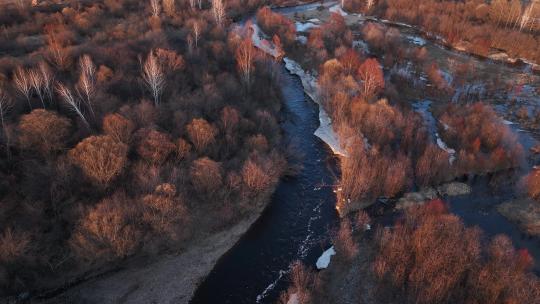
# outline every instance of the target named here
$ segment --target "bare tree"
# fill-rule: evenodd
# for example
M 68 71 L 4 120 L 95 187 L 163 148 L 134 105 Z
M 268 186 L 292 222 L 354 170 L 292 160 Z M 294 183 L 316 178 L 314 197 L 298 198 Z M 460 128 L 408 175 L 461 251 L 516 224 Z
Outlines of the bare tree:
M 152 94 L 155 106 L 158 106 L 160 102 L 160 97 L 162 93 L 165 86 L 165 75 L 162 67 L 153 49 L 149 54 L 143 66 L 142 77 Z
M 216 24 L 220 27 L 222 27 L 226 14 L 225 9 L 225 5 L 222 0 L 212 0 L 212 10 L 213 14 Z
M 26 0 L 16 0 L 15 3 L 18 9 L 22 12 L 26 11 L 29 7 L 30 5 L 30 1 Z
M 198 1 L 198 5 L 199 9 L 202 9 L 202 0 L 196 0 Z
M 520 30 L 528 26 L 532 29 L 532 27 L 536 19 L 532 15 L 536 1 L 532 1 L 529 5 L 524 11 L 521 17 L 520 26 Z
M 196 1 L 194 0 L 189 0 L 189 2 L 191 9 L 195 9 L 196 5 Z
M 44 82 L 42 76 L 42 75 L 38 69 L 32 69 L 28 71 L 28 77 L 29 75 L 31 85 L 34 91 L 38 96 L 43 106 L 43 108 L 46 108 L 44 101 Z
M 150 4 L 151 12 L 153 17 L 159 17 L 159 16 L 161 12 L 161 5 L 159 1 L 160 0 L 150 0 Z
M 58 83 L 56 87 L 56 89 L 58 93 L 69 108 L 76 113 L 87 127 L 89 127 L 89 124 L 83 113 L 81 108 L 80 101 L 74 96 L 69 88 L 64 85 L 60 83 Z
M 237 66 L 247 86 L 249 86 L 251 82 L 251 75 L 253 68 L 253 64 L 256 52 L 253 46 L 253 42 L 248 34 L 247 36 L 239 45 L 236 50 L 236 56 Z
M 42 61 L 41 61 L 38 66 L 41 75 L 43 88 L 45 95 L 48 97 L 49 101 L 52 101 L 52 97 L 54 81 L 54 75 L 49 67 L 46 62 Z
M 83 55 L 79 61 L 80 70 L 80 75 L 79 80 L 77 84 L 77 91 L 82 100 L 86 103 L 93 117 L 95 117 L 93 106 L 93 99 L 96 90 L 95 85 L 95 76 L 96 68 L 90 56 L 88 55 Z
M 374 6 L 374 2 L 376 1 L 372 0 L 367 0 L 366 3 L 366 11 L 368 11 Z
M 195 42 L 195 48 L 198 48 L 198 43 L 200 36 L 200 30 L 201 32 L 200 26 L 198 22 L 194 22 L 193 25 L 193 34 Z
M 46 32 L 48 47 L 50 61 L 58 67 L 59 69 L 64 70 L 68 68 L 71 63 L 70 53 L 66 46 L 66 42 L 61 39 L 56 31 L 59 29 L 49 28 Z
M 32 86 L 29 74 L 26 70 L 20 67 L 17 67 L 14 74 L 13 81 L 14 81 L 14 85 L 18 92 L 25 97 L 27 101 L 30 108 L 31 110 L 32 108 L 30 101 Z
M 176 12 L 175 1 L 176 0 L 163 0 L 163 8 L 165 12 L 168 16 L 174 16 Z

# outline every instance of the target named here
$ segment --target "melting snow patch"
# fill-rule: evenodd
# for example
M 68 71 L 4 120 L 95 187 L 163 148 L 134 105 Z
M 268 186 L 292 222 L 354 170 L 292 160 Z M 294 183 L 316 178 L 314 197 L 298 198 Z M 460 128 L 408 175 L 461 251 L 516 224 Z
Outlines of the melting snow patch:
M 304 23 L 300 22 L 295 22 L 296 31 L 299 32 L 305 32 L 312 28 L 317 27 L 319 27 L 319 25 L 309 22 Z
M 342 16 L 346 16 L 349 14 L 345 12 L 344 12 L 340 6 L 341 5 L 337 4 L 329 8 L 330 13 L 331 12 L 340 14 Z
M 326 143 L 330 147 L 334 154 L 346 156 L 345 152 L 341 147 L 337 136 L 332 128 L 331 119 L 324 109 L 320 102 L 320 99 L 318 93 L 318 86 L 316 77 L 302 69 L 300 65 L 292 59 L 285 57 L 284 60 L 286 69 L 292 74 L 299 76 L 303 85 L 304 91 L 313 101 L 319 105 L 319 115 L 320 125 L 314 133 L 318 137 Z
M 506 120 L 504 119 L 502 120 L 503 124 L 508 125 L 512 125 L 516 123 Z
M 426 44 L 426 40 L 420 37 L 416 36 L 411 36 L 409 35 L 405 37 L 410 41 L 408 42 L 410 42 L 416 45 L 420 46 L 424 46 Z
M 354 40 L 352 44 L 353 48 L 356 48 L 361 50 L 365 53 L 368 54 L 369 52 L 369 47 L 367 43 L 365 41 L 361 40 Z
M 335 250 L 334 249 L 334 245 L 327 250 L 323 252 L 323 253 L 318 259 L 316 263 L 317 270 L 318 269 L 324 269 L 328 267 L 330 263 L 331 257 L 336 254 Z

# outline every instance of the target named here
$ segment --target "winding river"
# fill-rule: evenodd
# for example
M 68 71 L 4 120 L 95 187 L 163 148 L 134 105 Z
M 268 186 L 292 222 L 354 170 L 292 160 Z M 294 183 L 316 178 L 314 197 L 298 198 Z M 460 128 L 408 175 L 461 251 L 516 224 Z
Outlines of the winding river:
M 336 160 L 324 143 L 313 134 L 319 123 L 317 106 L 305 95 L 299 78 L 292 75 L 282 66 L 281 72 L 282 88 L 286 118 L 282 125 L 287 140 L 292 142 L 296 150 L 301 153 L 300 160 L 301 170 L 296 176 L 283 179 L 274 194 L 271 202 L 261 217 L 235 247 L 222 258 L 204 282 L 198 289 L 191 303 L 273 303 L 287 286 L 286 280 L 290 262 L 300 259 L 310 264 L 314 263 L 328 243 L 327 237 L 339 220 L 334 208 L 335 198 L 332 187 Z
M 280 293 L 288 287 L 287 277 L 290 263 L 299 259 L 309 265 L 313 265 L 322 252 L 329 247 L 329 235 L 340 221 L 334 208 L 335 198 L 332 187 L 338 173 L 337 160 L 328 147 L 313 134 L 319 124 L 318 108 L 304 92 L 300 79 L 290 74 L 282 64 L 281 71 L 282 90 L 284 101 L 284 120 L 282 124 L 285 139 L 293 143 L 296 149 L 301 155 L 299 162 L 302 168 L 296 176 L 283 179 L 272 197 L 272 201 L 260 218 L 233 248 L 221 258 L 213 270 L 197 290 L 190 304 L 231 303 L 275 303 Z M 481 227 L 487 236 L 503 233 L 509 235 L 517 248 L 527 248 L 536 260 L 540 262 L 540 240 L 521 233 L 517 226 L 506 219 L 496 211 L 495 206 L 514 195 L 512 186 L 502 187 L 496 193 L 490 188 L 486 176 L 468 181 L 474 190 L 471 194 L 446 199 L 450 202 L 451 211 L 461 216 L 467 225 Z M 520 141 L 526 150 L 538 142 L 532 135 L 513 129 L 518 133 Z M 284 13 L 292 13 L 315 8 L 318 4 L 312 4 L 279 10 Z M 517 75 L 522 75 L 524 70 L 517 68 L 509 68 L 501 63 L 506 73 L 512 71 Z M 493 61 L 473 59 L 476 64 L 493 67 Z M 463 57 L 463 54 L 439 48 L 439 52 L 454 53 L 454 57 Z M 429 48 L 437 48 L 435 44 L 427 41 Z M 529 162 L 525 167 L 529 168 L 535 163 Z M 411 35 L 405 30 L 403 35 Z

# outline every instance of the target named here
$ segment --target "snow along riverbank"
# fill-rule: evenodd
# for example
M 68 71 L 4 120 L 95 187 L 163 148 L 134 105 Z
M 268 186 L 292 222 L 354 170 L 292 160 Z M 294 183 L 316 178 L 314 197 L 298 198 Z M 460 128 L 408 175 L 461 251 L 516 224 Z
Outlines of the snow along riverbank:
M 318 137 L 326 143 L 330 147 L 334 154 L 342 156 L 346 156 L 344 149 L 340 146 L 339 140 L 333 129 L 331 119 L 321 103 L 321 102 L 318 90 L 319 90 L 316 77 L 302 69 L 302 68 L 298 63 L 288 57 L 284 58 L 286 68 L 290 73 L 298 76 L 301 80 L 305 92 L 319 107 L 319 117 L 320 125 L 314 133 L 314 135 Z
M 320 125 L 314 133 L 315 135 L 328 145 L 335 155 L 346 156 L 344 149 L 340 146 L 339 140 L 333 129 L 331 119 L 321 103 L 318 91 L 319 90 L 316 77 L 305 71 L 303 69 L 296 61 L 286 57 L 284 59 L 286 69 L 292 74 L 297 75 L 301 80 L 304 91 L 319 107 L 319 117 Z M 251 26 L 252 30 L 252 39 L 254 46 L 258 48 L 265 53 L 273 57 L 277 57 L 278 53 L 272 42 L 267 39 L 264 34 L 254 22 Z

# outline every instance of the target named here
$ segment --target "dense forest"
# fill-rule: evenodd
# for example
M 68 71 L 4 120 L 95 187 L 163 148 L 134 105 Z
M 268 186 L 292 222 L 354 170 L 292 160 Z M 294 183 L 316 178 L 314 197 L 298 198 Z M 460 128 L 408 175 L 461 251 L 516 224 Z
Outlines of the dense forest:
M 280 14 L 273 7 L 298 5 L 303 2 L 248 0 L 162 0 L 34 1 L 19 0 L 0 3 L 0 299 L 25 301 L 112 271 L 132 262 L 145 264 L 167 253 L 179 255 L 205 238 L 227 230 L 244 220 L 261 214 L 281 179 L 301 170 L 289 160 L 303 157 L 283 137 L 281 122 L 286 118 L 280 75 L 284 58 L 315 78 L 316 95 L 305 90 L 329 117 L 331 129 L 344 153 L 338 159 L 334 201 L 336 225 L 329 240 L 337 252 L 329 269 L 317 272 L 298 260 L 287 271 L 289 283 L 279 298 L 279 303 L 346 303 L 335 291 L 350 287 L 365 303 L 539 303 L 540 281 L 533 271 L 535 260 L 526 249 L 516 248 L 507 235 L 491 236 L 452 213 L 439 188 L 451 182 L 465 184 L 485 177 L 490 191 L 504 186 L 540 207 L 540 171 L 510 123 L 501 117 L 497 89 L 509 87 L 502 79 L 486 80 L 486 86 L 476 91 L 469 85 L 480 78 L 472 61 L 461 64 L 449 63 L 450 68 L 436 62 L 426 45 L 406 45 L 398 28 L 414 26 L 424 38 L 445 47 L 482 58 L 504 53 L 508 58 L 540 63 L 540 4 L 515 0 L 473 1 L 346 0 L 314 8 L 311 28 L 301 28 L 298 13 Z M 409 193 L 438 193 L 413 206 L 398 207 L 401 199 Z M 516 116 L 539 120 L 540 115 L 523 106 Z M 393 214 L 390 225 L 378 222 L 385 212 Z
M 14 7 L 0 12 L 0 22 L 3 27 L 0 42 L 0 114 L 2 125 L 0 208 L 0 294 L 7 295 L 27 290 L 38 291 L 56 287 L 91 271 L 106 269 L 132 255 L 154 255 L 166 250 L 182 250 L 194 241 L 231 225 L 263 204 L 286 169 L 279 128 L 280 94 L 275 77 L 275 62 L 254 50 L 245 30 L 226 31 L 231 18 L 253 9 L 259 3 L 227 3 L 227 13 L 212 11 L 210 2 L 128 1 L 78 1 L 46 5 Z
M 473 94 L 451 102 L 461 82 L 467 82 L 465 74 L 471 73 L 471 66 L 457 67 L 453 84 L 449 83 L 436 63 L 428 61 L 428 50 L 420 45 L 412 49 L 403 44 L 396 29 L 376 22 L 348 25 L 347 15 L 333 11 L 321 24 L 306 31 L 307 40 L 288 47 L 289 55 L 317 76 L 318 91 L 323 108 L 330 114 L 333 128 L 346 152 L 340 159 L 341 174 L 338 186 L 336 207 L 343 216 L 340 226 L 334 233 L 332 244 L 337 256 L 329 270 L 315 272 L 300 262 L 292 264 L 289 278 L 290 288 L 281 295 L 280 303 L 288 303 L 293 299 L 300 303 L 349 303 L 351 298 L 368 303 L 536 303 L 540 295 L 540 282 L 532 270 L 534 261 L 526 249 L 515 249 L 507 236 L 486 237 L 478 227 L 467 227 L 460 218 L 450 212 L 447 203 L 439 199 L 405 209 L 390 226 L 379 226 L 372 232 L 370 226 L 373 222 L 366 211 L 354 212 L 358 207 L 370 206 L 379 199 L 399 198 L 405 193 L 421 189 L 432 189 L 447 182 L 474 176 L 494 176 L 520 167 L 525 160 L 525 154 L 517 136 L 488 103 L 483 102 Z M 403 2 L 401 11 L 395 1 L 383 1 L 366 11 L 365 7 L 357 11 L 372 12 L 396 21 L 403 21 L 423 26 L 419 14 L 439 6 L 443 12 L 448 6 L 473 5 L 469 3 L 431 2 L 419 6 Z M 287 19 L 262 9 L 259 13 L 258 24 L 268 33 L 288 37 L 294 28 Z M 412 105 L 410 90 L 419 90 L 439 104 L 432 114 L 433 125 L 426 124 L 426 116 Z M 505 177 L 517 183 L 516 187 L 524 187 L 530 196 L 538 198 L 538 171 L 533 171 L 520 182 L 513 172 Z M 528 29 L 508 26 L 504 32 L 524 30 L 523 39 L 533 39 L 533 45 L 537 45 L 535 29 L 532 25 Z M 351 46 L 358 36 L 369 44 L 369 52 Z M 485 21 L 493 35 L 502 35 L 503 30 Z M 418 73 L 426 80 L 427 86 L 412 78 Z M 414 64 L 416 70 L 399 70 L 409 62 Z M 344 9 L 354 11 L 345 0 Z M 500 183 L 494 178 L 491 182 L 494 188 Z M 426 20 L 430 26 L 443 24 Z M 407 16 L 407 10 L 414 11 L 417 15 Z M 324 15 L 313 14 L 300 20 Z M 427 29 L 442 34 L 436 28 Z M 464 24 L 469 30 L 475 26 Z

